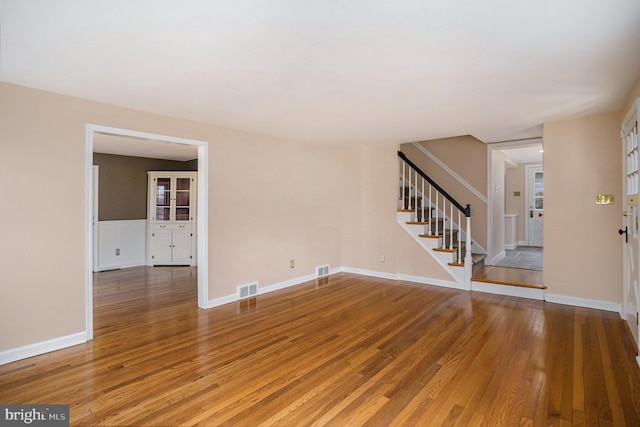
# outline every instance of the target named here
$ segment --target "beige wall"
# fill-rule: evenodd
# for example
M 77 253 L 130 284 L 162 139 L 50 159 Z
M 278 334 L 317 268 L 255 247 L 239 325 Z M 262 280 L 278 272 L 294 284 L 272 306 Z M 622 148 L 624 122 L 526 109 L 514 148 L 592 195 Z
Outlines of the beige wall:
M 4 199 L 11 202 L 3 221 L 3 244 L 0 252 L 3 268 L 0 286 L 0 352 L 83 332 L 85 328 L 86 204 L 86 124 L 90 123 L 205 141 L 209 143 L 208 218 L 209 300 L 234 295 L 237 286 L 256 281 L 263 287 L 313 274 L 318 265 L 344 266 L 377 272 L 410 274 L 445 279 L 449 278 L 396 223 L 398 144 L 366 148 L 342 148 L 303 145 L 262 136 L 118 107 L 8 84 L 0 82 L 0 179 L 7 184 Z M 290 269 L 290 259 L 295 259 L 295 269 Z M 378 261 L 381 254 L 386 255 L 385 263 Z
M 504 255 L 505 245 L 505 185 L 506 169 L 505 162 L 511 161 L 501 150 L 491 150 L 492 162 L 492 167 L 491 171 L 492 177 L 492 185 L 491 192 L 488 197 L 492 202 L 491 222 L 492 228 L 492 246 L 489 253 L 494 259 L 500 256 Z M 492 260 L 488 260 L 486 264 L 492 264 Z
M 131 110 L 1 83 L 0 88 L 0 172 L 3 182 L 13 182 L 4 193 L 15 211 L 4 217 L 3 240 L 12 245 L 2 245 L 1 256 L 3 266 L 0 303 L 0 351 L 81 332 L 85 330 L 85 288 L 86 124 L 91 123 L 207 141 L 209 145 L 209 299 L 235 294 L 237 285 L 257 281 L 264 286 L 313 273 L 317 264 L 341 265 L 341 186 L 343 181 L 353 178 L 343 164 L 340 149 L 319 148 L 281 142 L 265 137 Z M 289 259 L 296 259 L 296 269 L 289 269 Z
M 545 179 L 544 278 L 548 293 L 618 303 L 622 301 L 622 244 L 617 231 L 621 223 L 621 204 L 607 205 L 595 205 L 596 194 L 614 194 L 617 201 L 621 201 L 621 161 L 620 114 L 614 113 L 544 124 L 545 164 Z
M 525 232 L 526 210 L 526 193 L 525 164 L 520 164 L 515 168 L 508 168 L 506 171 L 506 190 L 505 194 L 506 212 L 508 214 L 517 214 L 517 230 L 516 241 L 525 241 L 526 236 Z M 519 192 L 520 196 L 514 196 L 514 192 Z

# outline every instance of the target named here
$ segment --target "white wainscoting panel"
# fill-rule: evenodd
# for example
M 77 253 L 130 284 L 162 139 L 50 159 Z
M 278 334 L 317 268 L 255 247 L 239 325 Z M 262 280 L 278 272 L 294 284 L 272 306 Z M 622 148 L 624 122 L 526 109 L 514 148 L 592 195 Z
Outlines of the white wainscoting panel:
M 98 221 L 98 271 L 103 271 L 113 269 L 124 268 L 145 265 L 146 261 L 146 219 L 138 220 L 102 221 Z M 120 255 L 115 255 L 118 248 Z

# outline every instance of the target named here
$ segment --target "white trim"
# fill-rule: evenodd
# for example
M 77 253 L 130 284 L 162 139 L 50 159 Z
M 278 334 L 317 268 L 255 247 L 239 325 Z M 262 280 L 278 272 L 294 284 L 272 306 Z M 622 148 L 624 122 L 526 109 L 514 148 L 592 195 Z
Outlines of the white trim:
M 463 284 L 452 281 L 416 276 L 401 274 L 388 273 L 370 270 L 347 267 L 343 267 L 339 270 L 346 273 L 356 274 L 366 276 L 399 281 L 404 281 L 449 288 L 461 290 L 465 290 Z
M 491 264 L 489 265 L 494 265 L 501 260 L 506 257 L 506 253 L 504 250 L 499 253 L 499 254 L 495 256 L 491 259 Z
M 85 306 L 85 339 L 88 341 L 93 339 L 93 263 L 94 257 L 93 250 L 94 246 L 93 203 L 93 130 L 88 123 L 86 127 L 85 178 L 85 189 L 86 193 L 85 198 L 87 204 L 85 208 Z
M 396 274 L 396 280 L 398 280 L 416 283 L 435 286 L 448 288 L 460 290 L 464 290 L 464 286 L 461 284 L 456 282 L 438 279 L 429 278 L 425 277 L 408 275 L 400 274 Z
M 99 165 L 92 165 L 92 180 L 93 190 L 92 197 L 93 195 L 92 206 L 92 221 L 93 243 L 93 272 L 99 271 L 99 236 L 98 229 L 99 215 L 98 211 L 99 203 Z
M 87 341 L 87 335 L 86 331 L 77 333 L 36 343 L 0 352 L 0 365 L 2 365 L 27 358 L 62 349 L 68 347 L 84 343 Z
M 477 190 L 470 184 L 451 169 L 444 163 L 431 153 L 424 147 L 416 142 L 411 143 L 444 170 L 459 182 L 477 197 L 486 204 L 488 203 L 486 197 Z
M 366 276 L 386 279 L 393 280 L 397 280 L 397 275 L 393 273 L 389 273 L 381 272 L 370 270 L 356 268 L 346 267 L 341 267 L 340 270 L 342 272 L 361 275 Z
M 305 283 L 317 279 L 322 279 L 329 276 L 324 276 L 321 278 L 316 277 L 316 274 L 310 274 L 310 275 L 298 277 L 293 279 L 291 279 L 261 288 L 259 286 L 257 295 L 261 295 Z M 207 306 L 202 308 L 211 308 L 234 302 L 239 301 L 237 293 L 221 297 L 208 301 Z M 329 275 L 343 271 L 339 268 L 330 269 Z
M 509 250 L 513 250 L 518 248 L 520 246 L 527 246 L 527 242 L 525 241 L 518 241 L 512 244 L 505 244 L 505 249 Z
M 505 285 L 481 282 L 475 281 L 471 281 L 471 291 L 488 293 L 493 294 L 540 300 L 544 300 L 544 290 L 540 289 Z
M 576 297 L 545 293 L 545 301 L 552 303 L 595 309 L 621 313 L 622 311 L 622 306 L 618 303 L 586 299 Z
M 199 219 L 197 223 L 198 265 L 198 307 L 204 308 L 207 304 L 208 286 L 208 222 L 207 218 L 208 196 L 208 143 L 203 141 L 126 129 L 87 123 L 86 128 L 86 158 L 85 187 L 87 192 L 86 197 L 87 203 L 85 217 L 86 240 L 85 245 L 86 254 L 85 267 L 85 291 L 86 299 L 85 303 L 86 309 L 85 317 L 87 340 L 91 340 L 93 336 L 93 268 L 92 196 L 93 190 L 92 180 L 93 162 L 93 133 L 98 132 L 166 142 L 198 146 L 198 201 L 197 205 Z
M 317 278 L 315 274 L 304 276 L 288 280 L 271 285 L 258 289 L 258 294 L 260 295 L 275 291 L 284 289 L 293 286 L 307 282 L 313 280 Z
M 197 193 L 197 235 L 197 243 L 198 299 L 198 307 L 203 308 L 208 304 L 208 280 L 209 276 L 208 271 L 208 206 L 208 170 L 209 166 L 208 151 L 208 144 L 204 143 L 198 146 L 198 156 Z

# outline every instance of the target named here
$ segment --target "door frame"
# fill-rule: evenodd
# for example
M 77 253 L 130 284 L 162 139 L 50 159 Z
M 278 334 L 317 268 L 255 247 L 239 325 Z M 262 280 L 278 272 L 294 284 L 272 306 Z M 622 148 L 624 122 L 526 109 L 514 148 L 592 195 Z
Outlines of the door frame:
M 626 131 L 632 127 L 631 123 L 635 122 L 636 126 L 640 125 L 640 97 L 635 99 L 632 105 L 626 114 L 621 126 L 621 135 L 622 153 L 621 164 L 622 194 L 624 198 L 621 208 L 622 219 L 621 226 L 634 237 L 635 251 L 631 252 L 629 243 L 622 237 L 622 259 L 623 276 L 622 291 L 623 297 L 621 315 L 631 332 L 637 346 L 640 339 L 640 327 L 638 323 L 638 313 L 640 309 L 640 290 L 637 284 L 640 283 L 640 237 L 636 227 L 639 215 L 638 208 L 637 193 L 628 194 L 627 168 Z M 634 287 L 635 302 L 630 300 L 626 287 Z M 640 366 L 640 354 L 636 352 L 636 361 Z M 636 267 L 634 272 L 631 266 L 632 262 Z M 635 259 L 631 260 L 631 255 L 635 255 Z M 635 273 L 635 277 L 631 277 L 631 273 Z
M 99 211 L 99 165 L 92 165 L 92 179 L 93 191 L 91 199 L 92 201 L 92 234 L 93 242 L 92 247 L 93 253 L 92 257 L 93 261 L 92 272 L 97 272 L 99 269 L 99 235 L 98 231 Z
M 493 178 L 493 150 L 501 151 L 505 149 L 521 147 L 534 145 L 543 144 L 543 137 L 536 137 L 519 140 L 491 143 L 487 143 L 487 248 L 486 246 L 487 254 L 486 261 L 488 265 L 491 265 L 493 258 L 500 254 L 493 254 L 493 245 L 495 224 L 493 224 L 493 218 L 494 204 L 496 195 L 494 189 L 496 184 Z M 496 224 L 504 230 L 504 219 L 501 224 Z M 504 192 L 497 197 L 505 198 Z
M 529 210 L 529 199 L 531 195 L 530 192 L 530 184 L 529 179 L 530 170 L 534 168 L 540 168 L 543 172 L 543 181 L 544 179 L 544 166 L 541 162 L 540 164 L 531 164 L 525 165 L 525 213 L 525 239 L 527 243 L 527 246 L 530 246 L 529 223 L 529 216 L 528 218 Z M 542 246 L 544 248 L 544 242 Z
M 85 274 L 86 340 L 93 340 L 93 277 L 94 243 L 93 219 L 94 215 L 93 149 L 94 145 L 93 140 L 95 132 L 105 133 L 115 135 L 197 146 L 198 152 L 197 211 L 197 258 L 198 308 L 208 308 L 208 163 L 208 142 L 204 141 L 151 133 L 115 127 L 86 123 L 86 130 L 85 187 L 86 191 L 85 200 L 85 249 Z

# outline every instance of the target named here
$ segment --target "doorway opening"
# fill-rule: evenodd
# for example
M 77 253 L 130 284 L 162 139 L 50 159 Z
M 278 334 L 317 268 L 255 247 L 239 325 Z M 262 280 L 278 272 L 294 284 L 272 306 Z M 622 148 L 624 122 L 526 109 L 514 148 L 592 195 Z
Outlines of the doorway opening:
M 488 144 L 488 239 L 488 259 L 491 265 L 505 267 L 543 270 L 542 209 L 543 194 L 536 195 L 542 187 L 543 161 L 543 138 L 530 139 Z M 532 186 L 528 185 L 529 173 L 533 177 Z M 532 214 L 535 218 L 535 224 L 531 224 Z M 532 235 L 530 230 L 534 230 L 538 234 Z
M 86 124 L 86 166 L 85 187 L 87 192 L 85 209 L 86 235 L 85 279 L 86 287 L 86 326 L 87 340 L 93 339 L 93 274 L 96 255 L 96 239 L 95 230 L 98 222 L 94 220 L 95 188 L 93 158 L 95 137 L 101 135 L 134 139 L 138 142 L 136 149 L 141 150 L 150 150 L 152 144 L 159 144 L 164 148 L 183 148 L 188 147 L 197 150 L 197 218 L 197 269 L 198 307 L 206 308 L 208 304 L 208 218 L 207 214 L 208 200 L 208 144 L 204 141 L 195 140 L 132 130 L 92 124 Z M 129 144 L 128 149 L 133 148 Z

